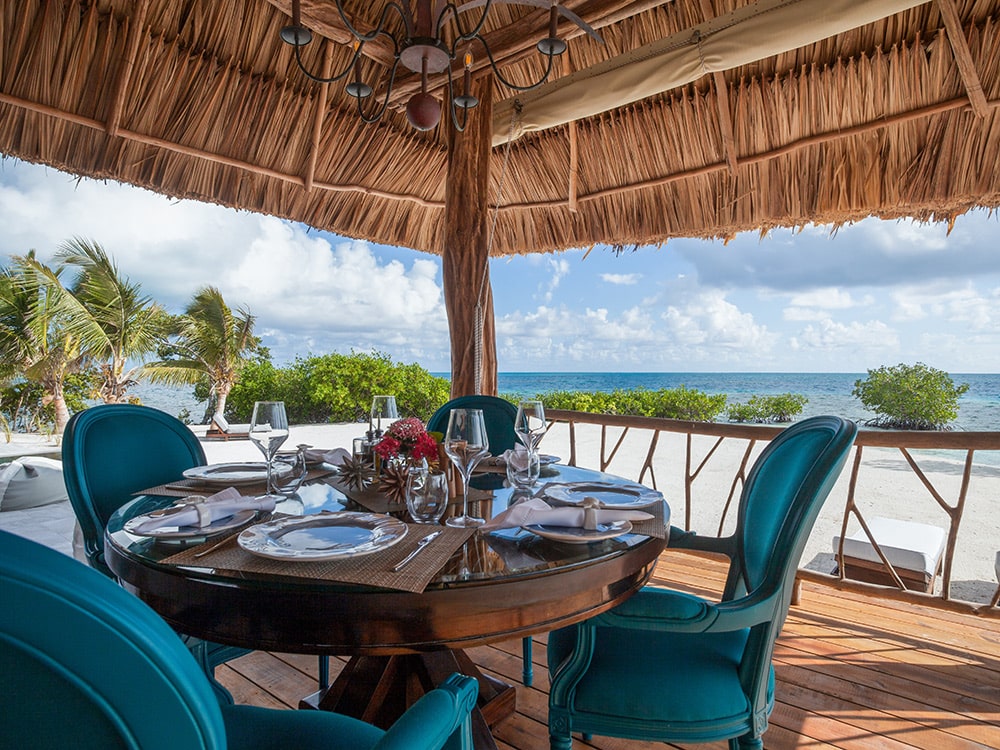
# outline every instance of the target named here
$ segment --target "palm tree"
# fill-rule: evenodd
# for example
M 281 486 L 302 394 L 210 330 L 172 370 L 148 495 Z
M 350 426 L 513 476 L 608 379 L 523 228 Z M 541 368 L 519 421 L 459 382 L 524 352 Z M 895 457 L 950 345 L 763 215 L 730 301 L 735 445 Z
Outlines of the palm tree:
M 83 371 L 89 365 L 89 358 L 81 349 L 79 340 L 67 332 L 65 323 L 55 303 L 57 295 L 51 293 L 49 279 L 58 279 L 58 274 L 39 262 L 32 251 L 26 256 L 13 256 L 13 265 L 0 271 L 0 380 L 6 382 L 18 376 L 39 384 L 44 392 L 42 405 L 53 404 L 56 434 L 61 434 L 70 416 L 65 397 L 65 383 L 67 375 Z
M 153 381 L 174 385 L 195 383 L 207 378 L 211 386 L 211 397 L 215 402 L 215 414 L 223 416 L 227 398 L 239 375 L 239 371 L 259 346 L 261 340 L 254 335 L 255 317 L 243 306 L 233 312 L 226 304 L 221 293 L 217 288 L 209 286 L 199 289 L 183 314 L 176 319 L 172 332 L 175 337 L 164 353 L 172 357 L 144 365 L 142 373 Z
M 169 317 L 159 304 L 141 293 L 140 287 L 119 274 L 118 268 L 99 244 L 78 237 L 62 245 L 54 258 L 63 264 L 59 271 L 74 266 L 79 272 L 72 286 L 67 289 L 59 282 L 58 274 L 48 270 L 46 277 L 60 314 L 66 317 L 65 331 L 80 341 L 81 348 L 98 362 L 101 379 L 99 394 L 105 403 L 119 403 L 125 400 L 129 387 L 135 384 L 141 365 L 128 367 L 130 361 L 138 360 L 155 351 L 166 333 Z

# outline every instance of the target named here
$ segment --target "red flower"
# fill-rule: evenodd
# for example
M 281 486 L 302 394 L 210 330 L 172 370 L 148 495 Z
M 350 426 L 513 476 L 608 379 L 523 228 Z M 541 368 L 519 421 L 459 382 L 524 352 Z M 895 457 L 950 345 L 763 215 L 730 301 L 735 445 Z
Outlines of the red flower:
M 388 427 L 383 437 L 374 449 L 379 456 L 386 461 L 398 455 L 404 455 L 415 460 L 425 458 L 431 461 L 438 459 L 438 446 L 434 438 L 428 434 L 422 421 L 414 417 L 408 417 L 396 421 Z
M 390 436 L 386 435 L 380 441 L 373 449 L 383 460 L 387 460 L 398 454 L 401 446 L 399 441 Z
M 425 431 L 418 439 L 411 451 L 411 457 L 417 460 L 424 458 L 435 461 L 438 457 L 438 446 L 436 440 Z

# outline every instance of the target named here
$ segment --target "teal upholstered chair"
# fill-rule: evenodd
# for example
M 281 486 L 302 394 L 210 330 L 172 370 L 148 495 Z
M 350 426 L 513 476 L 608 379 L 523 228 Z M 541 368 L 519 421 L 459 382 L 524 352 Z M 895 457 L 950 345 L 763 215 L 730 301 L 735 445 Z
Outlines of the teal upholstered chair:
M 548 657 L 551 680 L 549 716 L 550 739 L 552 750 L 570 750 L 571 732 L 683 743 L 729 740 L 729 748 L 760 748 L 774 700 L 773 647 L 789 608 L 797 567 L 808 536 L 823 503 L 843 467 L 856 433 L 855 424 L 836 417 L 814 417 L 788 427 L 765 448 L 745 481 L 734 535 L 720 539 L 671 529 L 671 546 L 724 553 L 731 559 L 725 590 L 718 604 L 671 590 L 647 587 L 615 609 L 580 624 L 549 634 Z
M 200 443 L 192 431 L 175 417 L 157 409 L 129 404 L 95 406 L 73 415 L 64 431 L 62 453 L 64 481 L 82 533 L 86 557 L 91 566 L 112 577 L 104 558 L 104 530 L 111 515 L 143 489 L 179 479 L 183 471 L 207 463 Z
M 0 747 L 159 750 L 277 750 L 287 748 L 305 750 L 347 747 L 357 750 L 461 750 L 471 747 L 470 712 L 478 692 L 473 678 L 455 675 L 417 701 L 388 731 L 342 715 L 319 711 L 274 710 L 248 706 L 220 705 L 194 660 L 174 633 L 150 608 L 107 578 L 60 553 L 23 538 L 0 531 L 0 695 L 4 696 L 4 717 L 0 724 Z
M 453 399 L 437 409 L 428 421 L 426 427 L 428 431 L 444 433 L 447 427 L 450 411 L 458 408 L 482 409 L 486 423 L 490 453 L 495 456 L 501 455 L 507 450 L 514 448 L 517 439 L 513 429 L 518 408 L 506 400 L 498 397 L 485 395 L 469 395 Z
M 114 512 L 133 498 L 135 492 L 179 479 L 184 470 L 207 463 L 204 451 L 198 439 L 187 426 L 171 415 L 157 409 L 132 404 L 97 405 L 73 415 L 64 431 L 62 453 L 64 482 L 82 534 L 85 554 L 90 565 L 108 576 L 113 576 L 104 559 L 104 533 L 107 522 Z M 209 675 L 221 664 L 249 652 L 243 649 L 185 637 L 186 641 Z M 328 657 L 319 657 L 319 680 L 321 688 L 328 684 Z M 229 695 L 213 678 L 213 683 L 222 698 Z
M 184 470 L 207 463 L 199 440 L 190 429 L 176 418 L 160 410 L 132 404 L 96 405 L 73 415 L 64 431 L 62 451 L 63 473 L 67 492 L 82 533 L 85 555 L 91 567 L 113 578 L 104 558 L 104 530 L 111 515 L 142 489 L 177 480 Z M 247 650 L 183 636 L 192 653 L 211 677 L 217 665 L 248 653 Z M 212 684 L 221 699 L 231 701 L 228 692 L 212 678 Z

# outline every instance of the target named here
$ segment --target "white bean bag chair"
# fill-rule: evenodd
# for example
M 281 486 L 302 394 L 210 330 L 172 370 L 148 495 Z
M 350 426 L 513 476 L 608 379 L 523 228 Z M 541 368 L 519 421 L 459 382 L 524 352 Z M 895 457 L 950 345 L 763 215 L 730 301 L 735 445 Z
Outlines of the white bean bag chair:
M 64 484 L 61 461 L 39 456 L 24 456 L 15 459 L 7 464 L 0 464 L 0 512 L 22 510 L 56 503 L 68 500 L 67 492 Z

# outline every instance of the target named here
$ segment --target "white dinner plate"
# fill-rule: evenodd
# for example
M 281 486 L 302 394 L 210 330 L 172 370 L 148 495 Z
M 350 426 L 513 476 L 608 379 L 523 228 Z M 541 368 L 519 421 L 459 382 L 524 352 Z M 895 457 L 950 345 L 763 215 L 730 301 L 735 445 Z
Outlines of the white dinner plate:
M 598 523 L 596 530 L 588 530 L 583 528 L 535 524 L 524 526 L 525 529 L 541 537 L 555 541 L 576 544 L 584 544 L 614 538 L 629 533 L 632 529 L 631 521 L 621 520 L 608 523 Z
M 241 462 L 239 463 L 222 463 L 193 467 L 184 471 L 183 475 L 186 479 L 210 485 L 238 486 L 266 482 L 267 464 L 263 462 Z M 276 461 L 273 467 L 273 476 L 277 479 L 283 479 L 292 472 L 292 466 Z
M 401 540 L 408 531 L 404 522 L 383 514 L 351 512 L 326 512 L 303 517 L 290 517 L 255 525 L 243 531 L 238 538 L 239 545 L 252 554 L 273 559 L 311 561 L 326 560 L 370 554 L 388 548 Z
M 626 482 L 596 482 L 550 483 L 543 488 L 546 497 L 568 505 L 581 506 L 586 497 L 595 497 L 600 503 L 601 507 L 636 509 L 648 507 L 663 500 L 663 496 L 660 492 L 636 483 Z
M 205 527 L 191 526 L 163 526 L 143 532 L 135 531 L 139 525 L 151 519 L 151 515 L 140 515 L 128 520 L 123 526 L 124 530 L 131 534 L 159 539 L 186 539 L 196 537 L 210 537 L 237 528 L 253 519 L 257 511 L 253 509 L 240 510 L 231 516 L 217 520 Z

